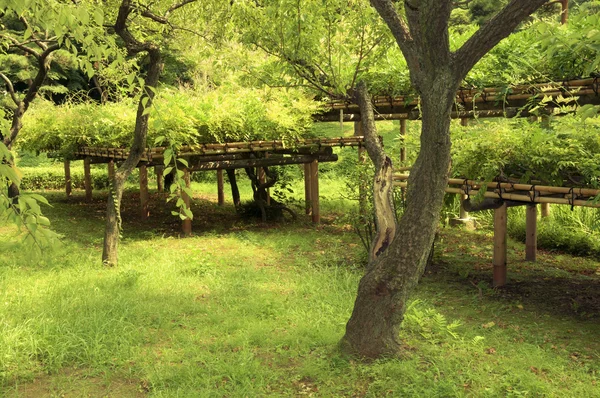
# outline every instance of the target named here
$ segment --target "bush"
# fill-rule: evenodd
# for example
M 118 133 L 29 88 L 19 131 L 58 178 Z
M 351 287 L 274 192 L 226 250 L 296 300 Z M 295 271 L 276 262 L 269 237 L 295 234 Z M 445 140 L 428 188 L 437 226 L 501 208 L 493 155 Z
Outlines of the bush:
M 21 183 L 21 189 L 28 191 L 45 190 L 63 190 L 65 187 L 65 177 L 63 167 L 58 165 L 55 166 L 22 167 L 23 177 Z M 92 167 L 91 174 L 93 189 L 107 189 L 109 184 L 108 173 L 105 167 Z M 77 189 L 84 189 L 84 172 L 82 168 L 78 167 L 71 167 L 71 180 L 72 188 Z M 129 178 L 127 182 L 136 183 L 138 174 L 135 170 Z
M 577 208 L 572 212 L 566 207 L 561 208 L 557 206 L 552 209 L 551 216 L 538 220 L 537 245 L 540 249 L 557 250 L 575 255 L 600 257 L 600 234 L 595 230 L 596 226 L 589 215 L 595 215 L 598 211 L 597 209 Z M 514 239 L 524 243 L 526 238 L 526 230 L 525 215 L 522 209 L 513 209 L 509 217 L 508 228 L 508 234 Z M 564 215 L 567 211 L 571 213 L 568 217 Z

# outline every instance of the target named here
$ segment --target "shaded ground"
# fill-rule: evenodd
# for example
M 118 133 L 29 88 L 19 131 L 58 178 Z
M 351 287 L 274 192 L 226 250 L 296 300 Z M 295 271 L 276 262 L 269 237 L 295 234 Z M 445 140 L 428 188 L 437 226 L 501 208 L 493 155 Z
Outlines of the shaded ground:
M 469 284 L 483 294 L 484 290 L 501 300 L 509 302 L 519 301 L 557 315 L 571 316 L 583 319 L 600 318 L 600 263 L 591 258 L 575 257 L 559 253 L 539 250 L 536 263 L 524 261 L 524 245 L 509 240 L 507 267 L 509 280 L 506 286 L 495 289 L 491 288 L 493 242 L 491 231 L 471 231 L 446 228 L 441 232 L 442 240 L 436 251 L 436 259 L 432 274 L 442 274 L 445 280 L 464 285 Z

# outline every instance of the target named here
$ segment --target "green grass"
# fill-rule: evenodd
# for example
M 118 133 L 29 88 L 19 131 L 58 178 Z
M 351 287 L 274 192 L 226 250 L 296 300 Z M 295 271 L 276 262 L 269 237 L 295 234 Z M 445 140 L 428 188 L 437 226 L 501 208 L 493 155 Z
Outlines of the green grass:
M 93 203 L 85 204 L 80 190 L 67 202 L 61 193 L 49 194 L 53 207 L 46 210 L 63 243 L 39 259 L 14 243 L 12 227 L 0 228 L 0 395 L 11 397 L 67 396 L 239 397 L 268 396 L 429 396 L 522 396 L 587 397 L 600 396 L 597 386 L 600 368 L 598 263 L 587 259 L 541 253 L 538 264 L 522 262 L 522 244 L 511 242 L 509 253 L 510 287 L 499 290 L 491 289 L 491 240 L 489 231 L 470 232 L 444 229 L 436 251 L 436 266 L 428 270 L 417 290 L 402 331 L 403 350 L 400 358 L 364 363 L 342 356 L 337 346 L 349 317 L 365 257 L 357 238 L 343 221 L 343 211 L 353 207 L 349 201 L 323 202 L 324 223 L 316 227 L 303 217 L 297 222 L 278 225 L 239 220 L 230 204 L 215 207 L 216 188 L 210 183 L 196 183 L 194 237 L 179 238 L 179 224 L 158 194 L 152 193 L 151 219 L 144 223 L 138 220 L 137 195 L 129 191 L 124 202 L 124 236 L 121 246 L 119 268 L 105 268 L 100 263 L 105 195 L 97 193 Z M 340 184 L 322 183 L 324 195 L 334 198 Z

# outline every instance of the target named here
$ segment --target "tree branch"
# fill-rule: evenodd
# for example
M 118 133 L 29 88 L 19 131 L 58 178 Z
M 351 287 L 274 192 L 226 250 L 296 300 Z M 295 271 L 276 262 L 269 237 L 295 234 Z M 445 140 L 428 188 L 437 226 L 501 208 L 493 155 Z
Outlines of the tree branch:
M 169 8 L 165 13 L 165 17 L 168 17 L 169 14 L 174 11 L 186 5 L 198 1 L 196 0 L 185 0 L 180 3 L 174 5 Z
M 21 43 L 13 37 L 4 35 L 0 35 L 0 37 L 10 40 L 12 42 L 12 46 L 16 47 L 20 49 L 24 52 L 37 58 L 41 57 L 40 56 L 40 53 L 29 47 L 28 47 L 23 43 Z M 30 41 L 28 42 L 32 42 L 34 41 Z
M 418 67 L 418 63 L 416 59 L 416 50 L 414 46 L 414 41 L 408 26 L 402 17 L 397 12 L 392 1 L 390 0 L 370 0 L 371 4 L 378 12 L 382 19 L 386 22 L 409 65 L 416 67 Z
M 547 0 L 513 0 L 506 6 L 487 23 L 480 28 L 461 48 L 454 53 L 453 58 L 454 69 L 457 76 L 462 79 L 480 59 L 503 39 L 509 35 L 516 29 L 519 24 L 540 7 L 549 1 Z
M 17 97 L 12 83 L 8 78 L 6 75 L 1 72 L 0 73 L 0 78 L 2 78 L 5 82 L 7 86 L 8 91 L 13 101 L 17 107 L 21 104 L 21 102 Z

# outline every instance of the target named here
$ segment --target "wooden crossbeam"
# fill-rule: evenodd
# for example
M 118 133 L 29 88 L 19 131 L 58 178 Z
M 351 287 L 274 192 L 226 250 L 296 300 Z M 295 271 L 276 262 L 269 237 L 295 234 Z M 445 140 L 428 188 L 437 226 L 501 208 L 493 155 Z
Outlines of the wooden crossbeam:
M 255 141 L 247 142 L 202 144 L 191 146 L 182 146 L 179 150 L 178 157 L 232 155 L 250 153 L 254 152 L 291 153 L 297 152 L 310 153 L 316 151 L 322 148 L 335 147 L 359 147 L 363 145 L 365 137 L 359 136 L 352 137 L 306 139 L 291 142 L 287 142 L 279 140 L 267 141 Z M 103 159 L 125 160 L 129 155 L 129 150 L 122 148 L 83 147 L 74 152 L 75 157 L 93 157 Z M 142 155 L 141 162 L 151 162 L 156 159 L 162 159 L 164 151 L 168 148 L 162 147 L 148 148 Z

